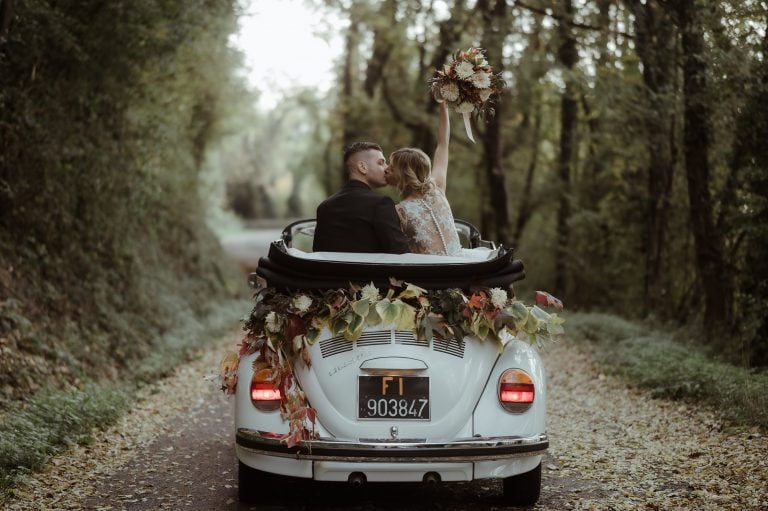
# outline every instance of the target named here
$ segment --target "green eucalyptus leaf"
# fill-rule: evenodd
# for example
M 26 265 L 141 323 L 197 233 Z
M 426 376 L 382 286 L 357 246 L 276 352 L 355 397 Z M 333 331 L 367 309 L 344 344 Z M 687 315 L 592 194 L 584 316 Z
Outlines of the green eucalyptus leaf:
M 371 307 L 366 317 L 366 324 L 371 326 L 375 326 L 381 324 L 382 320 L 375 307 Z
M 356 302 L 353 302 L 352 307 L 353 311 L 359 316 L 363 318 L 367 316 L 370 309 L 370 302 L 367 300 L 360 300 Z
M 416 310 L 411 306 L 397 299 L 394 303 L 398 310 L 396 321 L 396 327 L 400 330 L 406 330 L 413 331 L 415 327 Z
M 375 308 L 381 319 L 384 324 L 392 324 L 396 322 L 399 313 L 398 306 L 387 298 L 385 298 L 376 303 Z

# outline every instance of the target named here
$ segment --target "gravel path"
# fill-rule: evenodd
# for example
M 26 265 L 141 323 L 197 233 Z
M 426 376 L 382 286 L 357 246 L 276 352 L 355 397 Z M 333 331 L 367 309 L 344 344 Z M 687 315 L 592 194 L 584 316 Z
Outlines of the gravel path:
M 651 399 L 647 393 L 627 388 L 622 382 L 600 374 L 583 348 L 564 342 L 548 347 L 543 356 L 549 373 L 549 410 L 550 456 L 545 460 L 542 497 L 535 509 L 548 510 L 764 510 L 768 509 L 768 440 L 758 430 L 730 430 L 708 412 L 664 400 Z M 76 447 L 52 460 L 46 469 L 19 489 L 17 499 L 0 506 L 8 510 L 95 509 L 247 509 L 236 502 L 236 465 L 233 452 L 231 402 L 218 393 L 215 383 L 205 378 L 215 368 L 223 350 L 235 346 L 238 334 L 234 332 L 170 378 L 144 390 L 136 408 L 108 431 L 96 433 L 93 444 Z M 480 481 L 427 488 L 421 485 L 371 486 L 362 494 L 343 486 L 301 483 L 280 502 L 271 503 L 258 509 L 509 509 L 499 501 L 500 485 L 497 481 Z

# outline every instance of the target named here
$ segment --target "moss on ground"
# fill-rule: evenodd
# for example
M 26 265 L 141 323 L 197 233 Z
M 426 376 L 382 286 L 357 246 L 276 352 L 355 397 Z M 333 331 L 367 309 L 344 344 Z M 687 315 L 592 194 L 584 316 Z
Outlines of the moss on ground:
M 243 300 L 229 300 L 208 306 L 208 313 L 202 318 L 182 322 L 180 326 L 159 339 L 155 350 L 115 381 L 98 381 L 90 379 L 64 389 L 49 384 L 27 399 L 14 401 L 7 406 L 0 418 L 0 494 L 7 492 L 18 479 L 28 473 L 40 470 L 49 458 L 73 444 L 90 442 L 93 428 L 104 429 L 118 420 L 133 404 L 139 388 L 143 385 L 169 375 L 178 365 L 191 359 L 214 339 L 233 326 L 249 304 Z
M 684 337 L 692 335 L 683 331 L 675 332 L 664 332 L 660 327 L 632 322 L 609 314 L 579 313 L 567 315 L 566 331 L 569 341 L 590 341 L 595 350 L 594 355 L 597 361 L 605 370 L 619 375 L 641 388 L 650 389 L 653 395 L 707 405 L 722 417 L 738 424 L 768 428 L 768 373 L 735 366 L 712 357 L 699 347 L 704 342 L 683 342 Z

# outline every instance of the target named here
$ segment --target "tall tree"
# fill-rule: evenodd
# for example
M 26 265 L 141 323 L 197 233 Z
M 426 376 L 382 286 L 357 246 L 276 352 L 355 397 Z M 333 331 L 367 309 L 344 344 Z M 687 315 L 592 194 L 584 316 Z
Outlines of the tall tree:
M 566 262 L 569 256 L 569 230 L 567 225 L 571 212 L 571 174 L 577 117 L 576 87 L 574 83 L 573 73 L 578 57 L 577 45 L 571 24 L 574 15 L 572 0 L 562 0 L 562 18 L 558 24 L 559 44 L 557 54 L 558 62 L 562 67 L 565 87 L 561 97 L 560 122 L 560 134 L 558 164 L 559 192 L 557 215 L 555 263 L 555 287 L 560 295 L 567 296 L 567 269 Z
M 345 146 L 355 141 L 356 136 L 353 124 L 351 120 L 350 111 L 354 103 L 354 88 L 355 76 L 357 72 L 357 61 L 358 47 L 360 36 L 360 26 L 361 22 L 359 15 L 360 10 L 353 7 L 350 13 L 350 25 L 347 31 L 345 41 L 344 61 L 342 75 L 342 82 L 340 104 L 341 104 L 343 135 L 342 138 L 342 145 Z
M 397 8 L 397 0 L 387 0 L 382 3 L 378 14 L 373 21 L 374 27 L 374 38 L 372 55 L 367 65 L 365 79 L 362 87 L 369 98 L 373 98 L 376 89 L 383 75 L 383 72 L 394 46 L 394 42 L 392 37 L 393 29 L 397 24 L 396 16 Z
M 695 246 L 695 258 L 699 282 L 704 296 L 704 324 L 709 329 L 720 329 L 728 325 L 731 319 L 731 302 L 732 296 L 731 279 L 723 258 L 723 236 L 714 222 L 710 164 L 711 123 L 707 92 L 707 60 L 704 30 L 700 16 L 701 6 L 699 0 L 678 0 L 673 6 L 681 36 L 684 106 L 684 144 L 685 166 L 688 188 L 690 219 Z
M 500 243 L 509 245 L 511 240 L 511 230 L 502 145 L 502 125 L 504 103 L 503 99 L 496 102 L 494 115 L 489 119 L 482 137 L 483 149 L 483 161 L 490 201 L 481 201 L 482 215 L 482 228 L 485 233 L 493 233 L 495 239 Z M 503 50 L 507 32 L 503 29 L 508 23 L 506 0 L 478 0 L 477 9 L 482 15 L 484 22 L 483 45 L 487 52 L 487 57 L 495 73 L 503 72 Z
M 666 233 L 675 165 L 675 85 L 677 42 L 676 31 L 668 13 L 656 0 L 627 0 L 627 4 L 634 16 L 636 51 L 643 65 L 642 74 L 648 108 L 645 117 L 648 156 L 647 177 L 646 221 L 644 243 L 646 254 L 644 277 L 644 314 L 661 311 L 665 293 L 663 279 L 663 258 L 666 240 Z
M 528 110 L 524 117 L 523 126 L 530 135 L 530 158 L 526 170 L 525 180 L 521 190 L 515 223 L 515 227 L 511 242 L 512 246 L 516 246 L 521 238 L 524 230 L 533 213 L 538 201 L 533 200 L 533 185 L 540 158 L 540 145 L 542 137 L 542 123 L 543 111 L 542 98 L 543 94 L 537 80 L 531 80 L 532 83 L 525 84 L 529 89 L 530 98 L 528 102 Z M 526 52 L 531 55 L 532 62 L 538 62 L 541 49 L 540 35 L 541 27 L 540 17 L 536 16 L 534 21 L 534 25 L 529 37 L 529 44 Z M 539 77 L 543 74 L 543 70 L 536 68 L 532 76 Z

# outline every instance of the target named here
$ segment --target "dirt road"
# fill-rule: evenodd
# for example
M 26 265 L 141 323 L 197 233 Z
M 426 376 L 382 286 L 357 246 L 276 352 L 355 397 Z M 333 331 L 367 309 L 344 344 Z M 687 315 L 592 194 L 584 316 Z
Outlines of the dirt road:
M 549 433 L 552 441 L 549 458 L 545 461 L 542 494 L 537 510 L 587 509 L 768 510 L 768 441 L 756 431 L 729 431 L 709 413 L 664 400 L 656 400 L 598 372 L 581 350 L 567 341 L 548 348 L 544 356 L 550 377 Z M 235 345 L 238 336 L 233 333 L 171 378 L 147 390 L 135 410 L 109 431 L 98 433 L 92 445 L 79 446 L 53 460 L 49 467 L 21 489 L 21 498 L 10 504 L 9 509 L 122 509 L 131 510 L 170 509 L 220 510 L 252 509 L 237 502 L 237 478 L 232 436 L 232 402 L 219 393 L 214 382 L 206 380 L 224 349 Z M 501 487 L 496 481 L 485 481 L 428 487 L 421 485 L 369 486 L 359 493 L 345 486 L 300 481 L 283 484 L 281 498 L 260 504 L 257 509 L 286 510 L 319 509 L 377 510 L 390 509 L 509 509 L 500 502 Z
M 345 485 L 295 481 L 281 483 L 277 498 L 252 508 L 237 502 L 237 464 L 234 453 L 232 401 L 221 394 L 211 377 L 224 350 L 234 349 L 240 333 L 234 327 L 232 334 L 219 340 L 195 361 L 179 369 L 174 376 L 145 389 L 135 409 L 109 430 L 96 433 L 92 444 L 76 447 L 52 460 L 48 467 L 19 489 L 19 498 L 7 504 L 9 510 L 52 509 L 134 510 L 179 509 L 210 510 L 258 509 L 275 510 L 335 509 L 361 510 L 408 509 L 514 509 L 501 504 L 501 484 L 497 481 L 436 485 L 370 485 L 357 492 Z M 548 430 L 552 446 L 544 463 L 542 495 L 537 510 L 768 510 L 768 440 L 757 430 L 729 430 L 713 414 L 674 402 L 656 399 L 598 371 L 583 346 L 568 340 L 547 347 L 543 355 L 549 378 Z

